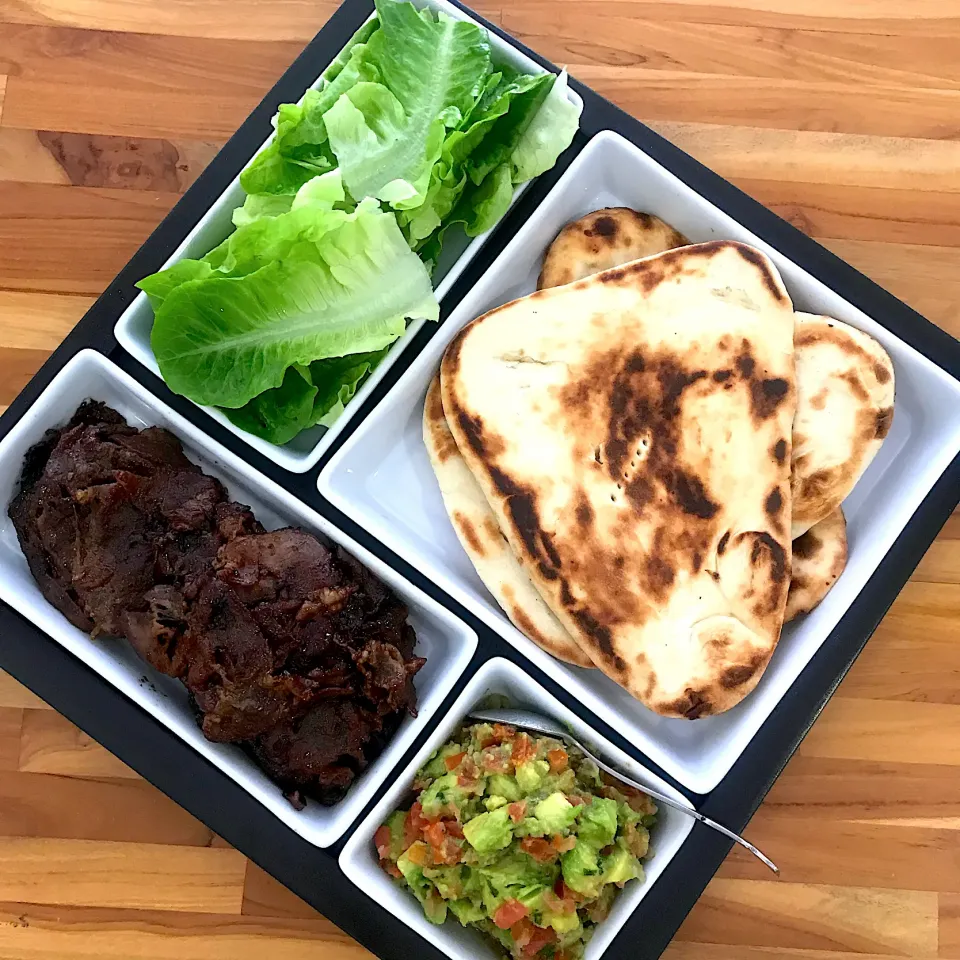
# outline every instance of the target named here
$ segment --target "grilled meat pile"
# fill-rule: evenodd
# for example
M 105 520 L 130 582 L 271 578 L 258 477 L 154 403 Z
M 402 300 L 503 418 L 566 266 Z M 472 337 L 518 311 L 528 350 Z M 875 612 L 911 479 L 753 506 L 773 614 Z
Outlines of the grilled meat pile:
M 403 602 L 353 558 L 298 528 L 266 532 L 247 507 L 230 501 L 224 486 L 187 459 L 177 438 L 162 428 L 134 429 L 106 405 L 87 400 L 64 428 L 49 432 L 25 457 L 20 489 L 9 510 L 32 573 L 45 597 L 82 631 L 126 638 L 145 662 L 186 685 L 207 739 L 241 744 L 299 808 L 308 796 L 327 804 L 339 801 L 360 771 L 377 756 L 406 713 L 416 710 L 413 677 L 425 661 L 412 655 L 416 639 Z

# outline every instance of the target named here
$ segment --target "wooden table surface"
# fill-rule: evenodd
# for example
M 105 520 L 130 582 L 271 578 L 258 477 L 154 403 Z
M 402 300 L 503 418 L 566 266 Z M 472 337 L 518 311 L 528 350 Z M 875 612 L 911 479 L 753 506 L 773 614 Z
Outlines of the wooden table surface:
M 763 201 L 955 335 L 960 334 L 960 0 L 572 0 L 480 0 L 479 10 Z M 326 0 L 0 0 L 0 406 L 7 404 L 334 9 Z M 742 855 L 731 856 L 668 950 L 670 960 L 842 960 L 887 957 L 960 957 L 960 519 L 954 516 L 751 825 L 748 834 L 783 866 L 779 883 Z M 5 960 L 243 960 L 358 959 L 369 954 L 15 682 L 0 674 L 0 959 Z

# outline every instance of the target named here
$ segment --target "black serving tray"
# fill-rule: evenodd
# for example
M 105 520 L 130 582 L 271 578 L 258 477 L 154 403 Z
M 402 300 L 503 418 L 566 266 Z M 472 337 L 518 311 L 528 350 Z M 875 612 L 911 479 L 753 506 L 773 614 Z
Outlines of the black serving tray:
M 290 830 L 239 786 L 44 633 L 8 607 L 0 603 L 0 666 L 381 958 L 439 960 L 444 955 L 355 887 L 340 871 L 337 860 L 344 841 L 320 850 Z M 5 436 L 61 368 L 79 350 L 91 347 L 106 355 L 164 401 L 394 566 L 409 580 L 454 610 L 480 634 L 480 650 L 437 714 L 438 722 L 480 663 L 497 655 L 516 661 L 574 711 L 585 711 L 561 688 L 416 571 L 318 496 L 316 481 L 333 450 L 309 473 L 294 476 L 267 460 L 188 401 L 176 396 L 116 344 L 114 325 L 135 294 L 134 281 L 158 269 L 261 144 L 280 102 L 296 101 L 374 9 L 371 0 L 346 0 L 0 419 L 0 437 Z M 960 344 L 831 253 L 587 87 L 571 81 L 585 103 L 580 134 L 554 170 L 539 179 L 512 210 L 445 299 L 442 320 L 456 306 L 595 133 L 610 128 L 628 138 L 698 192 L 871 317 L 882 317 L 887 328 L 960 380 Z M 743 829 L 960 499 L 960 457 L 956 458 L 930 493 L 831 636 L 790 689 L 726 778 L 708 795 L 694 800 L 703 812 L 739 830 Z M 659 957 L 730 849 L 728 840 L 697 826 L 657 884 L 651 889 L 605 955 L 612 960 L 652 960 Z M 433 331 L 424 329 L 353 420 L 354 427 L 386 393 Z M 667 776 L 609 727 L 590 714 L 589 722 L 616 744 Z M 480 22 L 550 69 L 553 65 L 468 10 Z M 397 767 L 404 767 L 429 733 L 423 733 Z

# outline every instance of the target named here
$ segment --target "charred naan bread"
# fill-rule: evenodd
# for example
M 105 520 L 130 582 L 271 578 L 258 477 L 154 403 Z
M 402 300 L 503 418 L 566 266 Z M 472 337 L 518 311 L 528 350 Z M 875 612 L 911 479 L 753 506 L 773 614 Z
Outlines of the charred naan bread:
M 567 225 L 548 248 L 537 289 L 560 286 L 592 275 L 615 266 L 688 244 L 688 240 L 673 228 L 655 216 L 620 207 L 595 211 Z
M 888 355 L 872 337 L 838 320 L 801 313 L 796 314 L 795 345 L 798 393 L 797 412 L 793 428 L 792 474 L 792 538 L 796 539 L 839 507 L 872 461 L 891 428 L 894 402 L 894 367 Z
M 785 614 L 785 622 L 812 611 L 824 598 L 839 578 L 846 566 L 847 552 L 846 522 L 841 508 L 837 509 L 792 543 L 792 564 L 791 581 Z
M 441 368 L 443 407 L 453 436 L 516 555 L 556 617 L 603 671 L 652 709 L 666 716 L 694 718 L 730 709 L 755 687 L 779 638 L 790 578 L 790 432 L 796 406 L 792 305 L 774 265 L 756 249 L 733 242 L 712 242 L 668 252 L 512 302 L 472 322 L 448 346 Z
M 592 667 L 593 663 L 554 616 L 517 560 L 501 531 L 493 511 L 462 457 L 445 419 L 438 376 L 433 380 L 427 394 L 423 422 L 423 438 L 438 481 L 446 510 L 460 541 L 482 580 L 515 626 L 532 641 L 552 655 L 579 666 Z

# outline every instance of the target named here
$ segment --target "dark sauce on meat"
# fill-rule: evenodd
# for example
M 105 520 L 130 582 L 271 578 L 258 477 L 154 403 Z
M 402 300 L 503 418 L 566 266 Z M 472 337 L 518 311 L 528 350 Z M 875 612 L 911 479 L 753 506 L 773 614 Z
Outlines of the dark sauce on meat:
M 425 661 L 414 656 L 415 636 L 402 601 L 352 557 L 296 527 L 266 532 L 246 506 L 228 500 L 225 487 L 186 458 L 178 439 L 160 427 L 136 430 L 105 404 L 86 401 L 65 427 L 50 432 L 26 455 L 19 491 L 8 509 L 30 569 L 45 597 L 82 631 L 125 638 L 151 667 L 180 680 L 188 688 L 198 721 L 208 740 L 240 743 L 298 808 L 310 797 L 326 805 L 340 800 L 358 774 L 379 754 L 406 714 L 415 712 L 413 677 Z

